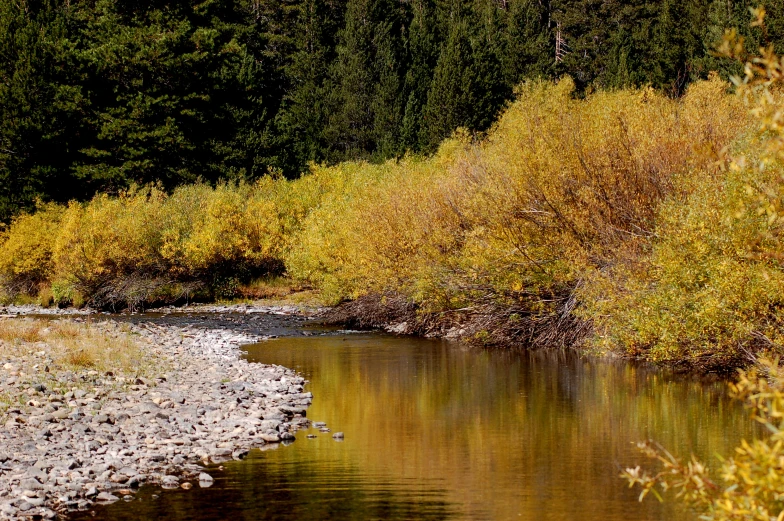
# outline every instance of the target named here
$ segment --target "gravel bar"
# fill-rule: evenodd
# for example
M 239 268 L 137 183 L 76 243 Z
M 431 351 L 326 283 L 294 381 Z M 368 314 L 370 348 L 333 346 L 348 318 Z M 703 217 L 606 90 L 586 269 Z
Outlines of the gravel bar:
M 144 483 L 158 484 L 164 488 L 208 486 L 213 482 L 206 465 L 245 457 L 251 448 L 294 441 L 296 430 L 309 426 L 305 414 L 313 395 L 302 390 L 306 381 L 292 370 L 280 366 L 250 363 L 242 359 L 240 346 L 267 338 L 237 331 L 144 323 L 119 325 L 111 320 L 93 326 L 110 329 L 124 327 L 139 335 L 156 369 L 156 376 L 127 378 L 85 370 L 51 378 L 66 379 L 53 385 L 36 382 L 35 371 L 44 371 L 44 361 L 9 361 L 0 367 L 0 390 L 15 389 L 33 398 L 23 406 L 8 408 L 0 418 L 0 519 L 63 518 L 69 510 L 88 509 L 92 504 L 110 502 L 131 496 Z

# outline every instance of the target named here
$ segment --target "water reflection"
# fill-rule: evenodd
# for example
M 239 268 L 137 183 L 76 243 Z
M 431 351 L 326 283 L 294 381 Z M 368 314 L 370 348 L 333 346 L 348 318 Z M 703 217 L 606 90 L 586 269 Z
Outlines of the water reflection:
M 753 428 L 742 409 L 727 397 L 722 384 L 706 384 L 627 364 L 587 360 L 568 353 L 515 353 L 479 351 L 437 341 L 369 335 L 277 339 L 247 348 L 249 360 L 286 365 L 305 373 L 315 398 L 308 416 L 346 434 L 344 442 L 335 442 L 328 433 L 307 440 L 302 432 L 293 446 L 253 454 L 247 461 L 231 463 L 211 489 L 170 492 L 147 488 L 133 502 L 114 505 L 97 513 L 100 519 L 442 519 L 450 518 L 544 520 L 666 520 L 695 518 L 670 503 L 640 502 L 618 477 L 619 467 L 641 460 L 631 443 L 651 436 L 681 453 L 694 452 L 712 462 L 714 453 L 729 454 L 742 436 L 751 437 Z

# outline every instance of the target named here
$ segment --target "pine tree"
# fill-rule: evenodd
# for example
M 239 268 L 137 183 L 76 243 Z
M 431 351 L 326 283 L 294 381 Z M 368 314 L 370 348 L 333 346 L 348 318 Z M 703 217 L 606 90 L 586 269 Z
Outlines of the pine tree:
M 451 25 L 449 37 L 444 44 L 435 69 L 423 114 L 421 141 L 427 149 L 433 150 L 441 140 L 448 136 L 458 127 L 464 127 L 470 130 L 486 130 L 511 92 L 511 86 L 505 81 L 500 62 L 497 56 L 497 47 L 493 39 L 496 32 L 493 24 L 473 28 L 474 39 L 470 37 L 472 31 L 467 21 L 460 20 Z M 474 23 L 481 24 L 481 18 L 476 18 Z
M 291 87 L 282 100 L 281 110 L 277 116 L 276 126 L 281 135 L 283 162 L 280 169 L 288 176 L 296 176 L 308 162 L 319 162 L 325 159 L 323 132 L 327 122 L 328 107 L 324 100 L 328 90 L 327 84 L 329 67 L 335 56 L 336 36 L 344 16 L 342 2 L 335 0 L 304 0 L 300 5 L 296 25 L 295 48 L 286 72 L 287 82 Z
M 376 86 L 371 107 L 373 115 L 373 150 L 375 155 L 380 158 L 388 158 L 399 154 L 401 146 L 400 141 L 400 131 L 402 116 L 402 82 L 401 73 L 398 61 L 398 50 L 395 42 L 394 27 L 392 22 L 381 22 L 376 24 L 374 39 L 375 60 L 374 69 L 376 80 Z
M 401 149 L 419 151 L 425 146 L 420 140 L 421 127 L 423 112 L 438 56 L 438 48 L 434 25 L 434 11 L 430 2 L 423 0 L 415 0 L 412 4 L 412 17 L 408 30 L 407 46 L 409 59 L 409 66 L 405 76 L 404 98 L 406 102 L 402 121 L 401 136 Z
M 544 78 L 551 76 L 554 62 L 554 40 L 551 36 L 549 24 L 549 4 L 538 0 L 510 0 L 503 14 L 501 40 L 501 61 L 505 80 L 508 85 L 516 85 L 525 79 Z
M 399 147 L 399 128 L 401 115 L 402 77 L 399 57 L 403 51 L 402 29 L 405 19 L 395 2 L 386 0 L 350 0 L 347 5 L 345 28 L 340 32 L 335 64 L 331 72 L 332 88 L 330 95 L 330 118 L 324 134 L 331 151 L 328 157 L 333 160 L 354 157 L 367 157 L 375 153 L 395 154 Z
M 448 38 L 442 48 L 434 73 L 423 114 L 423 121 L 421 129 L 422 136 L 419 140 L 431 151 L 442 139 L 446 137 L 457 127 L 466 125 L 472 108 L 470 104 L 471 79 L 469 75 L 471 67 L 472 51 L 466 32 L 467 28 L 464 22 L 453 24 Z
M 7 221 L 11 215 L 22 209 L 32 209 L 37 198 L 60 200 L 66 200 L 75 194 L 75 184 L 67 169 L 74 152 L 71 145 L 78 136 L 79 122 L 88 102 L 80 88 L 71 85 L 72 55 L 66 38 L 69 12 L 53 0 L 29 0 L 25 2 L 4 2 L 0 4 L 0 222 Z
M 335 151 L 330 155 L 332 159 L 360 155 L 373 148 L 373 116 L 371 110 L 371 105 L 374 95 L 372 43 L 374 26 L 372 18 L 372 0 L 350 0 L 347 5 L 345 26 L 339 35 L 336 61 L 331 72 L 333 87 L 330 97 L 330 118 L 324 133 L 329 146 Z

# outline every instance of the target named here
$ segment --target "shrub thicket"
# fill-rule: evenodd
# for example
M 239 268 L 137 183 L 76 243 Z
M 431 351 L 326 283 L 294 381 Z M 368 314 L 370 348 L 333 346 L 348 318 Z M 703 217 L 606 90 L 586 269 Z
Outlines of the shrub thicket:
M 751 417 L 766 428 L 768 436 L 750 442 L 743 440 L 732 456 L 722 461 L 718 473 L 712 472 L 706 464 L 693 457 L 688 461 L 681 460 L 656 443 L 650 441 L 638 444 L 643 452 L 658 463 L 659 471 L 655 472 L 637 467 L 627 469 L 621 474 L 631 485 L 641 487 L 640 501 L 651 492 L 661 500 L 660 491 L 674 490 L 680 499 L 700 512 L 700 519 L 707 521 L 768 521 L 784 519 L 784 463 L 784 424 L 782 417 L 784 402 L 781 370 L 777 361 L 763 363 L 764 372 L 741 373 L 738 383 L 731 385 L 736 398 L 743 400 L 751 412 Z
M 720 154 L 747 125 L 746 111 L 739 99 L 727 93 L 727 85 L 716 78 L 693 85 L 681 100 L 671 100 L 646 89 L 599 93 L 582 100 L 572 98 L 572 82 L 526 84 L 518 93 L 518 98 L 483 142 L 473 143 L 459 135 L 447 142 L 431 160 L 413 158 L 378 166 L 349 163 L 327 170 L 328 175 L 345 179 L 337 193 L 308 216 L 286 262 L 293 275 L 311 280 L 332 303 L 370 293 L 399 293 L 418 304 L 424 313 L 439 313 L 441 324 L 461 323 L 466 332 L 486 341 L 518 341 L 544 344 L 575 341 L 569 330 L 581 327 L 572 312 L 577 303 L 574 290 L 604 279 L 601 274 L 622 261 L 644 255 L 655 235 L 660 206 L 664 200 L 683 200 L 694 188 L 686 179 L 716 174 L 714 166 Z
M 574 344 L 595 327 L 601 344 L 651 359 L 737 365 L 749 352 L 779 344 L 778 296 L 781 288 L 773 231 L 779 225 L 741 207 L 759 208 L 761 193 L 748 188 L 765 186 L 767 172 L 730 159 L 760 147 L 741 97 L 728 93 L 728 85 L 716 78 L 692 85 L 683 97 L 674 101 L 649 89 L 628 89 L 574 98 L 572 81 L 527 83 L 519 88 L 517 99 L 483 141 L 477 143 L 459 131 L 430 158 L 409 157 L 380 164 L 350 162 L 331 167 L 317 166 L 297 181 L 266 178 L 255 184 L 180 187 L 168 195 L 155 188 L 134 189 L 116 197 L 101 195 L 84 204 L 74 203 L 19 217 L 4 233 L 0 247 L 0 277 L 9 295 L 41 292 L 45 300 L 135 305 L 149 300 L 174 300 L 202 287 L 216 297 L 232 296 L 239 284 L 256 275 L 287 270 L 290 276 L 316 287 L 329 304 L 375 295 L 361 303 L 387 310 L 405 310 L 399 318 L 417 331 L 453 329 L 487 343 Z M 373 324 L 381 315 L 371 310 Z
M 660 464 L 655 474 L 637 467 L 627 469 L 622 475 L 633 486 L 641 486 L 641 501 L 650 491 L 661 498 L 658 490 L 675 489 L 677 497 L 699 511 L 701 519 L 717 521 L 784 520 L 784 377 L 779 359 L 782 343 L 782 270 L 784 178 L 781 161 L 784 157 L 784 110 L 780 91 L 784 75 L 783 61 L 770 46 L 760 50 L 760 56 L 746 56 L 742 39 L 732 32 L 725 35 L 722 52 L 746 64 L 744 77 L 734 79 L 741 97 L 749 101 L 760 131 L 755 140 L 748 140 L 734 153 L 727 174 L 706 182 L 683 205 L 674 205 L 665 212 L 661 228 L 664 232 L 654 245 L 652 254 L 640 263 L 642 268 L 629 278 L 625 297 L 616 305 L 615 318 L 608 322 L 606 332 L 617 344 L 646 349 L 650 357 L 664 359 L 715 358 L 726 368 L 728 359 L 743 357 L 757 363 L 749 373 L 742 372 L 732 391 L 752 410 L 752 418 L 764 426 L 763 435 L 751 441 L 743 440 L 732 456 L 722 460 L 718 474 L 693 456 L 687 463 L 652 441 L 640 444 L 645 453 Z M 755 9 L 754 25 L 764 27 L 765 10 Z M 776 358 L 758 358 L 761 350 L 775 351 Z
M 151 300 L 174 300 L 200 289 L 218 297 L 231 296 L 239 283 L 257 275 L 283 272 L 282 260 L 290 238 L 302 215 L 317 200 L 308 196 L 312 191 L 304 181 L 301 193 L 294 197 L 286 181 L 266 178 L 254 184 L 222 185 L 214 188 L 204 185 L 184 186 L 167 195 L 155 188 L 129 190 L 118 197 L 99 195 L 87 204 L 72 203 L 66 207 L 52 205 L 37 213 L 18 217 L 4 234 L 0 255 L 0 271 L 6 292 L 12 297 L 21 293 L 51 296 L 58 304 L 86 300 L 94 305 L 138 305 Z
M 645 255 L 631 258 L 607 271 L 583 297 L 586 316 L 603 317 L 599 322 L 599 344 L 658 361 L 684 361 L 710 367 L 728 368 L 752 362 L 760 351 L 780 352 L 784 342 L 784 277 L 782 267 L 784 244 L 784 144 L 781 59 L 768 47 L 758 57 L 746 56 L 742 40 L 733 32 L 728 32 L 722 49 L 724 53 L 747 64 L 745 78 L 735 78 L 739 98 L 746 101 L 755 122 L 712 167 L 697 170 L 680 181 L 687 197 L 672 197 L 664 207 Z M 763 24 L 764 10 L 758 10 L 757 26 Z

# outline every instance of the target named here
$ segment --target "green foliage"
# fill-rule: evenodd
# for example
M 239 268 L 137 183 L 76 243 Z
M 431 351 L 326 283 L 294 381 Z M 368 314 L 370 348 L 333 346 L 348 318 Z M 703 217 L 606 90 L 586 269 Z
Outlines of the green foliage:
M 68 164 L 74 157 L 69 145 L 74 143 L 73 132 L 79 132 L 87 101 L 83 89 L 73 83 L 73 60 L 68 39 L 67 11 L 54 0 L 43 0 L 32 2 L 3 2 L 0 6 L 0 222 L 7 222 L 10 217 L 21 210 L 34 208 L 38 195 L 58 193 L 67 198 L 76 195 L 73 178 L 68 171 Z
M 513 95 L 514 86 L 525 80 L 573 77 L 578 97 L 597 89 L 650 86 L 680 97 L 689 84 L 718 69 L 724 77 L 740 71 L 709 54 L 725 28 L 741 24 L 751 3 L 747 0 L 625 1 L 452 0 L 448 1 L 332 0 L 214 0 L 193 2 L 106 0 L 26 0 L 2 3 L 0 13 L 0 222 L 8 223 L 13 215 L 43 202 L 86 201 L 99 192 L 116 194 L 134 185 L 157 184 L 168 193 L 181 184 L 251 181 L 276 172 L 294 179 L 314 163 L 362 159 L 378 162 L 418 152 L 431 152 L 459 127 L 475 134 L 487 131 Z M 781 46 L 784 39 L 784 9 L 771 2 L 768 27 L 743 30 L 749 50 L 766 43 Z M 556 40 L 563 42 L 561 60 L 555 58 Z

